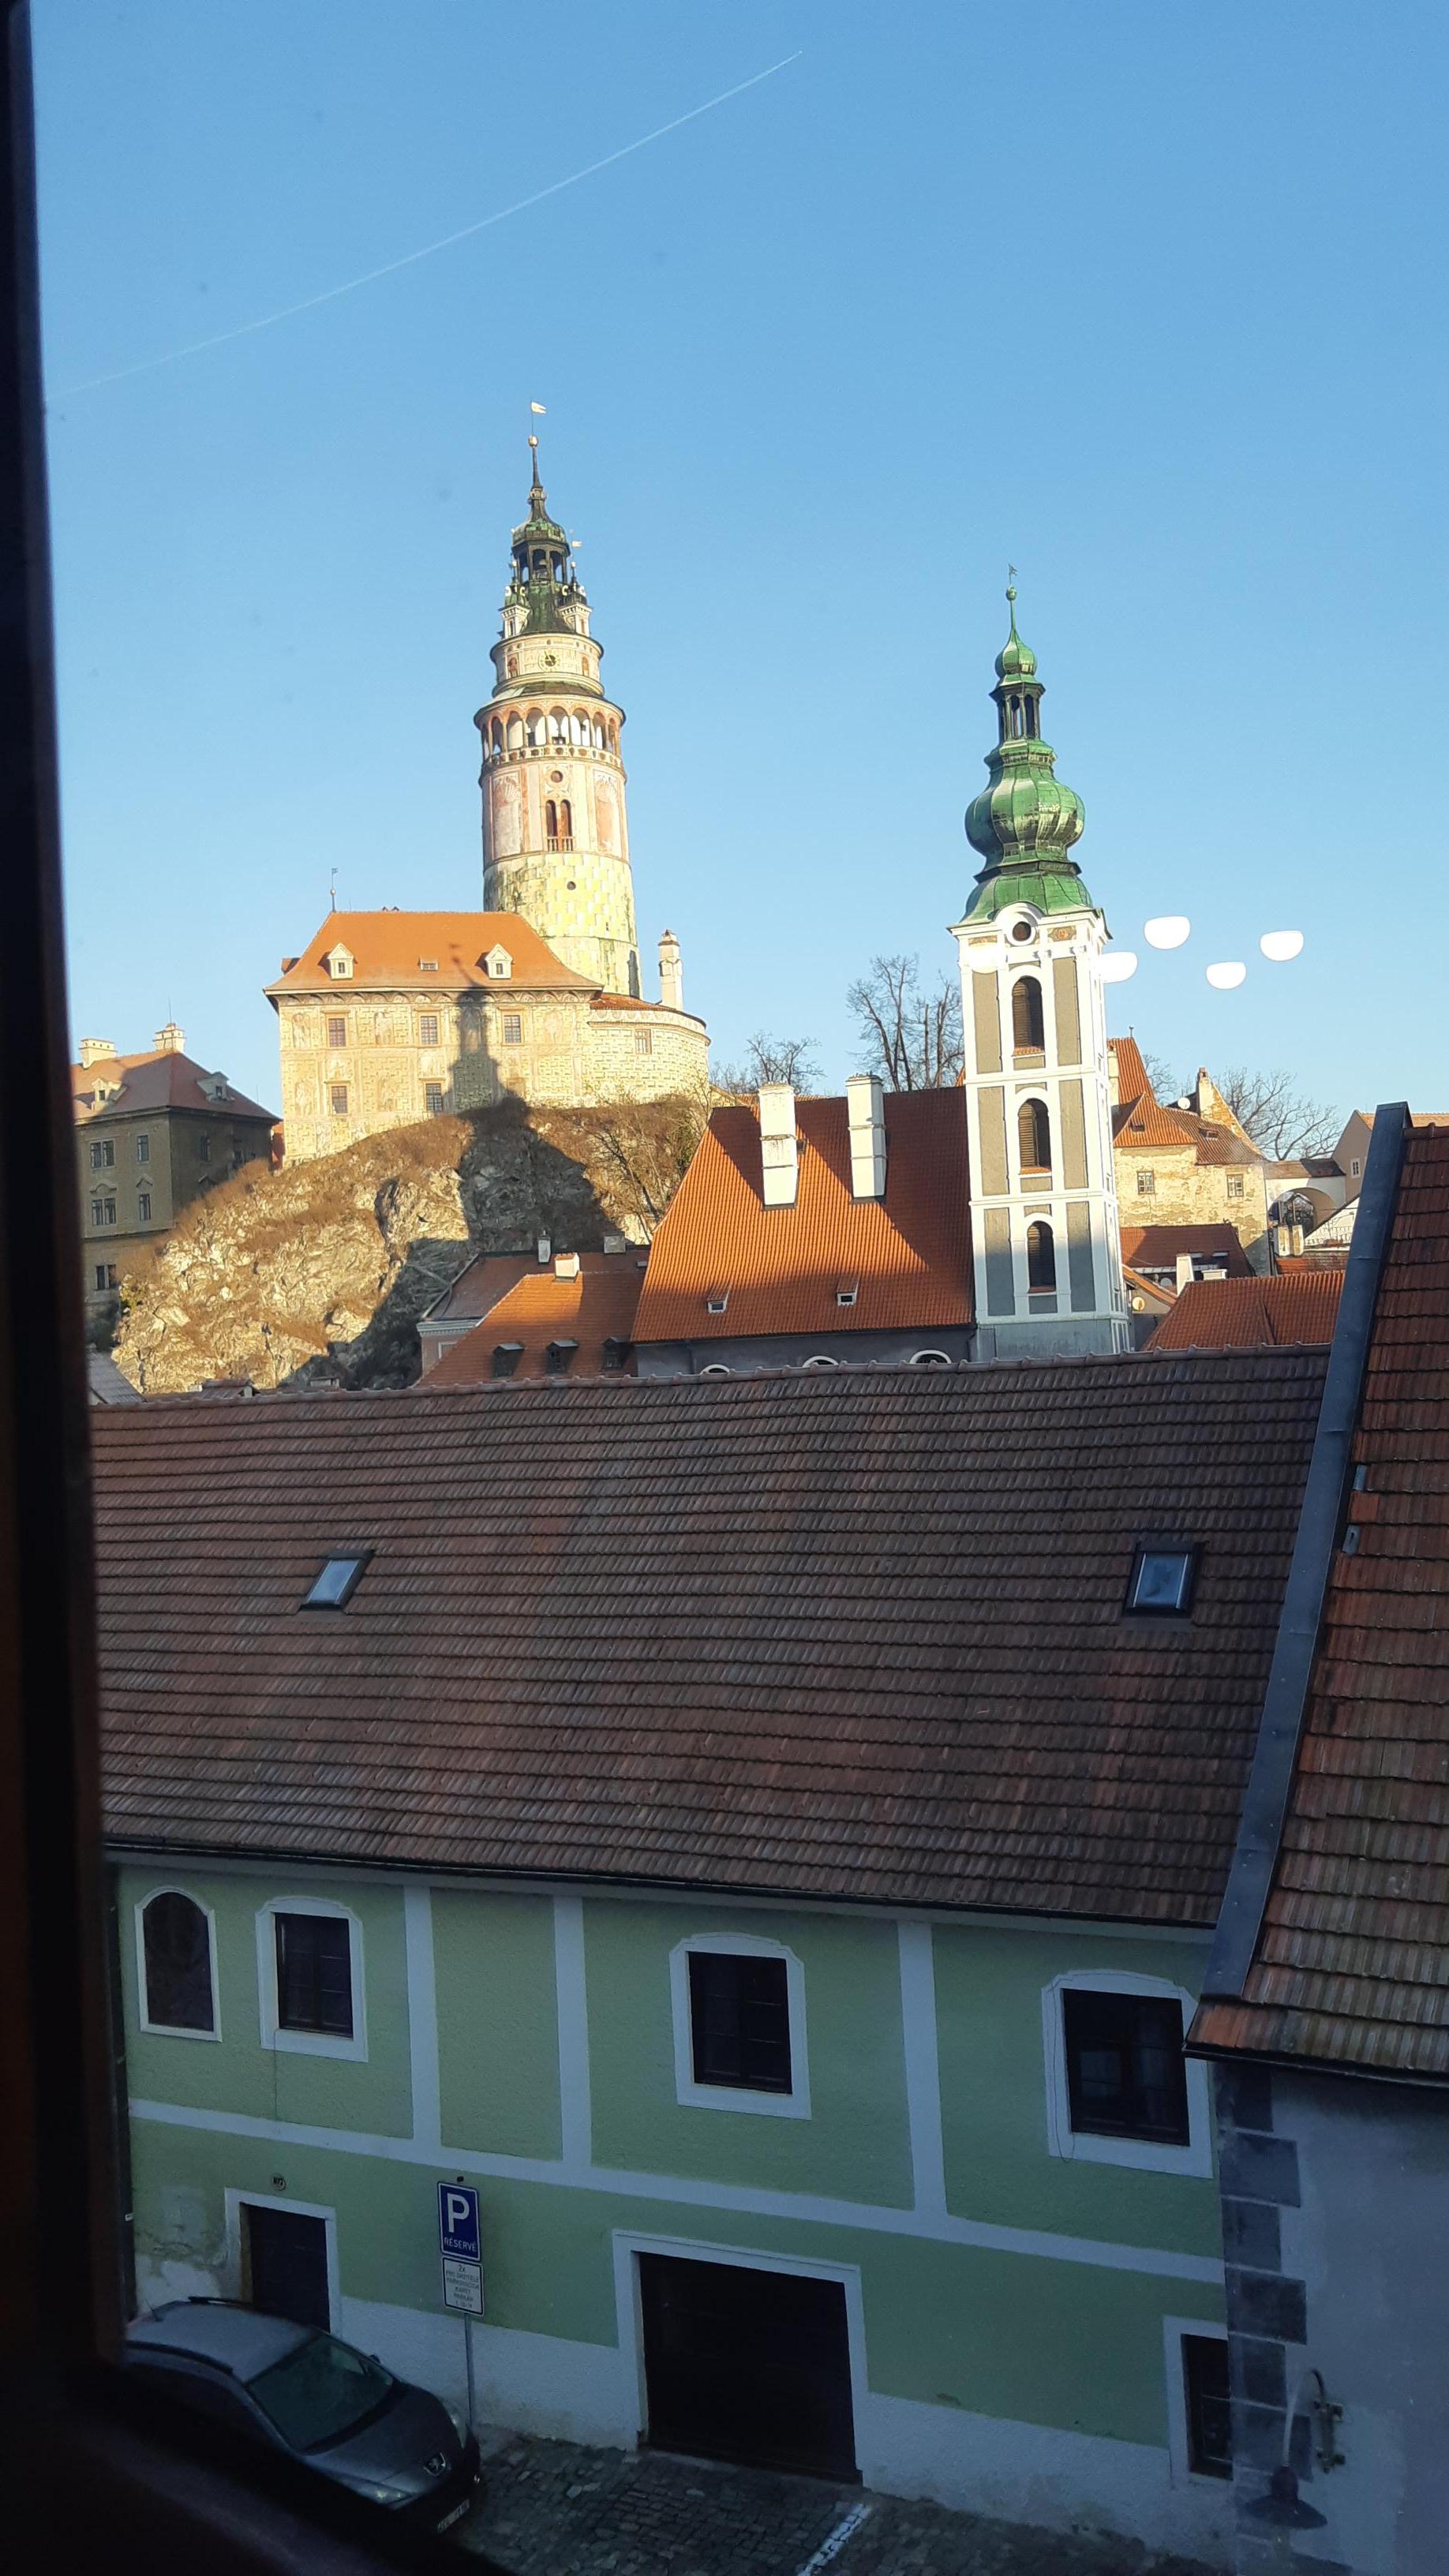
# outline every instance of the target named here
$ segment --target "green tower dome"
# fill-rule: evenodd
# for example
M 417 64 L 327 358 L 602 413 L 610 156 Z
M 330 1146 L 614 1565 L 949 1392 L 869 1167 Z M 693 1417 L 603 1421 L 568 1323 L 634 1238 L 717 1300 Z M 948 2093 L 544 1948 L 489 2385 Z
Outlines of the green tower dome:
M 966 810 L 965 829 L 970 844 L 986 861 L 966 909 L 966 919 L 991 919 L 1011 901 L 1027 902 L 1040 912 L 1092 909 L 1092 900 L 1070 851 L 1085 826 L 1081 798 L 1055 776 L 1055 756 L 1040 734 L 1040 704 L 1043 693 L 1034 654 L 1018 635 L 1015 616 L 1016 591 L 1013 584 L 1006 590 L 1010 611 L 1010 635 L 994 663 L 998 681 L 991 694 L 998 710 L 999 740 L 987 757 L 988 784 Z
M 528 518 L 512 531 L 510 582 L 504 603 L 524 610 L 519 632 L 562 632 L 572 630 L 574 605 L 584 603 L 584 594 L 578 581 L 567 533 L 547 512 L 547 495 L 540 481 L 537 436 L 531 435 L 528 442 L 533 465 Z

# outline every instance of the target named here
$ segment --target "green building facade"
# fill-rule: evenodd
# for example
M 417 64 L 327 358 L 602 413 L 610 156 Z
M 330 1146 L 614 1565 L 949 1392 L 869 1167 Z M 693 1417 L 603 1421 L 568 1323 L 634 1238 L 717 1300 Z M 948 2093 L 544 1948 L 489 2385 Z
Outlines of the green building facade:
M 332 2329 L 442 2394 L 462 2397 L 469 2331 L 482 2420 L 626 2447 L 649 2436 L 654 2409 L 640 2279 L 648 2257 L 839 2285 L 843 2438 L 866 2484 L 1058 2528 L 1105 2528 L 1226 2564 L 1228 2484 L 1195 2462 L 1184 2344 L 1221 2341 L 1223 2280 L 1206 2081 L 1187 2065 L 1187 2145 L 1079 2133 L 1062 2060 L 1063 1993 L 1160 1997 L 1191 2009 L 1207 1950 L 1199 1933 L 532 1885 L 210 1861 L 191 1868 L 172 1855 L 153 1866 L 131 1854 L 117 1865 L 138 2298 L 258 2294 L 251 2259 L 269 2210 L 307 2221 Z M 788 1997 L 789 2089 L 771 2094 L 700 2081 L 691 1953 L 756 1962 Z M 321 1915 L 351 1983 L 351 2035 L 281 2028 L 277 1919 Z M 484 2314 L 468 2328 L 442 2302 L 435 2186 L 463 2178 L 481 2190 Z M 171 2004 L 147 1952 L 146 1908 L 169 1891 L 195 1905 L 199 1944 L 190 1996 L 208 1988 L 211 2029 L 157 2023 Z

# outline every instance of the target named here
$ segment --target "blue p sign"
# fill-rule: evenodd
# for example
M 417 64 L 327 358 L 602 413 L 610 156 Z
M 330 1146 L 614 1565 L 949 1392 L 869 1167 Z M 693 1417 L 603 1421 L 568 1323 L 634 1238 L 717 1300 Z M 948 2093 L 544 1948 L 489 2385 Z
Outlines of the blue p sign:
M 437 2187 L 440 2254 L 445 2258 L 475 2263 L 481 2262 L 479 2191 L 473 2186 L 439 2183 Z

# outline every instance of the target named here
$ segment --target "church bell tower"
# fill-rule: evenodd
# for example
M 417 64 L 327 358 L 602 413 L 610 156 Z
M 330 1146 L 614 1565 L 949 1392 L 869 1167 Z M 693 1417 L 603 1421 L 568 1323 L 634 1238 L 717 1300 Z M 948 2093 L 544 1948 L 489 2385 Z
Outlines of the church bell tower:
M 496 675 L 493 694 L 474 719 L 480 733 L 485 910 L 521 913 L 564 963 L 610 991 L 638 997 L 641 989 L 620 740 L 624 714 L 603 695 L 599 674 L 602 649 L 590 634 L 590 612 L 564 529 L 550 517 L 539 475 L 537 437 L 531 437 L 532 475 L 527 519 L 514 530 L 500 641 L 491 648 Z
M 955 934 L 960 946 L 978 1358 L 1116 1351 L 1131 1347 L 1131 1328 L 1122 1274 L 1101 959 L 1108 932 L 1070 853 L 1085 823 L 1081 800 L 1055 776 L 1054 754 L 1042 738 L 1036 657 L 1017 635 L 1014 588 L 1009 586 L 1010 634 L 995 663 L 998 741 L 987 757 L 988 784 L 967 810 L 966 837 L 985 862 Z

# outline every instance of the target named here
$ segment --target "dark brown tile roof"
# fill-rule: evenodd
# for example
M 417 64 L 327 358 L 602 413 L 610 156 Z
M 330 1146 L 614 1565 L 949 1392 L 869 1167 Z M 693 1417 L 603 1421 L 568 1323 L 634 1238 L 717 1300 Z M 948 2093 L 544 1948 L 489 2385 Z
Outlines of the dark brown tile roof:
M 518 1346 L 511 1375 L 524 1378 L 548 1375 L 550 1346 L 562 1342 L 576 1345 L 569 1364 L 574 1376 L 597 1375 L 605 1368 L 605 1342 L 632 1345 L 635 1316 L 643 1281 L 640 1256 L 632 1250 L 623 1254 L 586 1253 L 576 1256 L 580 1265 L 577 1277 L 559 1277 L 553 1267 L 531 1269 L 503 1294 L 473 1331 L 459 1337 L 418 1382 L 418 1391 L 480 1384 L 494 1379 L 494 1349 L 502 1343 Z
M 1240 2002 L 1214 2001 L 1199 2010 L 1193 2036 L 1205 2047 L 1281 2055 L 1375 2074 L 1449 2079 L 1449 1134 L 1416 1123 L 1407 1143 L 1398 1204 L 1377 1298 L 1353 1455 L 1366 1480 L 1349 1505 L 1357 1552 L 1335 1550 L 1289 1805 L 1253 1963 Z
M 718 1108 L 653 1241 L 635 1329 L 641 1344 L 779 1334 L 925 1328 L 970 1323 L 972 1275 L 964 1092 L 954 1089 L 886 1094 L 887 1167 L 884 1200 L 854 1200 L 845 1098 L 799 1099 L 796 1104 L 799 1168 L 797 1201 L 790 1208 L 766 1208 L 762 1198 L 761 1145 L 757 1105 Z M 724 1313 L 711 1315 L 707 1302 L 718 1289 L 728 1292 Z M 858 1290 L 852 1307 L 839 1307 L 836 1292 L 847 1285 Z
M 1195 1281 L 1184 1287 L 1170 1311 L 1156 1327 L 1148 1346 L 1157 1356 L 1167 1351 L 1327 1344 L 1332 1340 L 1342 1285 L 1342 1272 L 1299 1269 L 1275 1276 Z
M 129 1842 L 459 1869 L 591 1874 L 805 1895 L 1209 1924 L 1225 1880 L 1320 1396 L 1322 1355 L 1279 1352 L 1008 1364 L 955 1371 L 784 1372 L 709 1381 L 508 1385 L 432 1396 L 358 1394 L 229 1405 L 184 1399 L 94 1413 L 108 1831 Z M 1182 1626 L 1121 1615 L 1135 1542 L 1171 1533 L 1203 1542 L 1194 1613 Z M 345 1611 L 299 1607 L 324 1558 L 353 1541 L 377 1550 Z
M 1231 1225 L 1223 1222 L 1175 1225 L 1121 1226 L 1120 1237 L 1123 1262 L 1139 1270 L 1172 1269 L 1180 1253 L 1223 1260 L 1229 1277 L 1253 1276 L 1239 1237 Z

